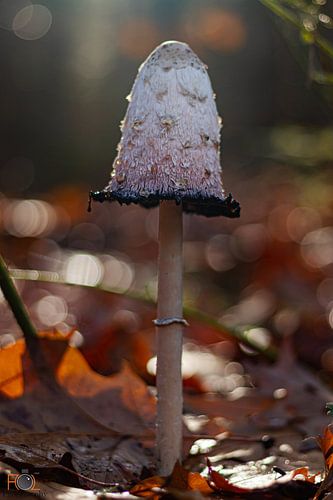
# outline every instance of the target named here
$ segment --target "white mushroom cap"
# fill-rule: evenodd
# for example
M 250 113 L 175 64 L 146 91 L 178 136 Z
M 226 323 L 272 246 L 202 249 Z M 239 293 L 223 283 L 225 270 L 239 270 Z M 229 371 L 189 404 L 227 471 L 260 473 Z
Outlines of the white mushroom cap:
M 157 47 L 140 67 L 133 88 L 129 97 L 129 105 L 121 127 L 122 137 L 118 147 L 118 153 L 113 165 L 110 183 L 103 191 L 91 193 L 91 198 L 97 201 L 116 200 L 122 203 L 138 203 L 148 208 L 155 206 L 163 199 L 174 199 L 183 206 L 184 211 L 202 214 L 207 216 L 224 215 L 230 217 L 239 217 L 240 205 L 229 195 L 225 197 L 221 178 L 220 151 L 220 136 L 221 120 L 218 115 L 211 83 L 205 66 L 187 44 L 175 41 L 168 41 Z

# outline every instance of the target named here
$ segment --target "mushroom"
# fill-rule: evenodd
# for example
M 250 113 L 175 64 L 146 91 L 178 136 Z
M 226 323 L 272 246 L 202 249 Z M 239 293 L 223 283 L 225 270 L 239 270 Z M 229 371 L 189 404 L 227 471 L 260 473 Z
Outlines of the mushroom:
M 182 296 L 182 212 L 200 214 L 208 217 L 222 215 L 233 218 L 239 217 L 240 207 L 231 194 L 225 196 L 222 183 L 219 157 L 221 120 L 217 112 L 214 96 L 206 67 L 187 44 L 175 41 L 168 41 L 157 47 L 140 67 L 132 90 L 128 98 L 129 105 L 121 126 L 122 136 L 108 186 L 104 190 L 90 193 L 90 201 L 117 201 L 121 204 L 137 203 L 147 208 L 159 206 L 159 242 L 157 318 L 154 322 L 157 330 L 157 455 L 160 475 L 170 475 L 177 460 L 181 461 L 182 447 L 182 379 L 181 374 L 182 332 L 187 323 L 183 317 Z

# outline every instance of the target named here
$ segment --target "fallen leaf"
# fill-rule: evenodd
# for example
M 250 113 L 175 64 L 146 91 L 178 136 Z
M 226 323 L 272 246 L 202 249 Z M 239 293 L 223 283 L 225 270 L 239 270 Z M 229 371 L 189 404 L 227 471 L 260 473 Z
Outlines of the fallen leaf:
M 150 394 L 146 385 L 131 369 L 125 362 L 120 372 L 112 376 L 103 376 L 93 371 L 78 350 L 68 346 L 66 338 L 41 338 L 43 352 L 50 365 L 55 371 L 60 385 L 53 390 L 41 382 L 25 349 L 24 341 L 20 340 L 15 344 L 0 350 L 0 394 L 2 394 L 0 420 L 2 432 L 15 432 L 26 429 L 37 432 L 54 431 L 72 431 L 101 432 L 111 430 L 127 434 L 144 434 L 153 437 L 156 406 L 155 398 Z
M 22 362 L 21 358 L 25 350 L 25 343 L 22 341 L 17 341 L 16 343 L 0 349 L 0 393 L 2 394 L 2 398 L 9 398 L 14 399 L 23 395 L 24 390 L 22 370 Z
M 108 434 L 64 433 L 48 432 L 50 433 L 21 433 L 4 435 L 0 436 L 0 460 L 20 471 L 27 469 L 40 480 L 51 480 L 71 486 L 78 486 L 90 489 L 100 489 L 121 483 L 125 487 L 140 477 L 143 468 L 150 470 L 153 459 L 151 453 L 138 444 L 136 440 L 123 437 L 117 437 Z
M 251 490 L 247 488 L 242 488 L 235 485 L 231 483 L 227 480 L 218 472 L 213 470 L 208 460 L 209 479 L 212 485 L 215 490 L 221 493 L 225 493 L 225 492 L 241 494 L 250 492 Z
M 185 492 L 192 491 L 199 492 L 204 495 L 208 495 L 214 492 L 214 491 L 209 485 L 206 479 L 198 473 L 189 472 L 177 461 L 171 474 L 167 479 L 159 476 L 153 476 L 142 481 L 135 486 L 130 491 L 130 493 L 137 496 L 147 497 L 156 499 L 160 497 L 164 491 L 168 492 L 172 497 L 183 498 L 191 498 L 191 496 L 184 497 L 183 493 Z M 163 491 L 157 491 L 162 488 L 163 488 Z
M 204 495 L 208 495 L 214 492 L 214 491 L 209 485 L 207 481 L 200 473 L 194 472 L 195 473 L 191 472 L 188 475 L 188 485 L 190 489 L 199 491 Z
M 319 443 L 324 457 L 325 463 L 325 476 L 323 481 L 316 495 L 314 500 L 318 500 L 323 498 L 326 493 L 332 492 L 333 488 L 333 439 L 332 424 L 326 427 L 323 436 L 318 438 Z
M 333 436 L 332 425 L 328 425 L 330 426 L 327 426 L 324 432 L 324 436 L 318 438 L 325 460 L 325 464 L 326 468 L 327 471 L 333 468 Z
M 264 411 L 255 416 L 254 422 L 259 428 L 267 430 L 272 429 L 283 429 L 292 424 L 301 432 L 309 436 L 318 434 L 322 428 L 330 423 L 330 418 L 324 412 L 326 400 L 332 399 L 332 392 L 315 376 L 296 361 L 290 338 L 285 338 L 280 357 L 274 365 L 257 365 L 247 363 L 247 368 L 257 387 L 257 395 L 267 398 L 271 397 L 272 404 Z
M 170 476 L 168 478 L 166 482 L 166 486 L 169 488 L 174 489 L 180 491 L 184 491 L 189 489 L 188 480 L 188 476 L 189 472 L 181 465 L 179 461 L 177 461 Z
M 308 467 L 301 467 L 292 471 L 291 474 L 292 479 L 294 479 L 298 477 L 299 476 L 303 476 L 304 480 L 309 481 L 307 482 L 315 483 L 317 478 L 321 476 L 321 474 L 319 473 L 315 474 L 311 474 Z
M 60 383 L 82 408 L 104 425 L 123 433 L 137 434 L 150 432 L 154 429 L 156 406 L 155 398 L 150 394 L 145 383 L 131 369 L 125 361 L 120 372 L 111 376 L 103 376 L 93 371 L 77 349 L 69 347 L 66 351 L 57 371 L 57 376 Z
M 154 490 L 162 488 L 165 485 L 166 479 L 159 476 L 152 476 L 140 482 L 130 489 L 130 493 L 138 497 L 146 497 L 150 498 L 155 499 L 159 498 L 160 494 Z

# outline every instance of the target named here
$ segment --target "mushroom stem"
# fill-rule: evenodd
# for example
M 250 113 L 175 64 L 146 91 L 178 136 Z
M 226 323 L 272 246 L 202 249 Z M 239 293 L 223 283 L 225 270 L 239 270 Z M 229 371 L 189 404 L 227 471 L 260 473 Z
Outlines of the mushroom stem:
M 181 461 L 182 449 L 182 409 L 183 405 L 181 365 L 182 349 L 182 323 L 173 322 L 172 324 L 157 327 L 157 393 L 158 397 L 157 414 L 157 451 L 160 475 L 170 475 L 177 460 Z M 159 250 L 158 273 L 158 302 L 157 311 L 159 320 L 171 318 L 182 318 L 183 310 L 182 297 L 182 206 L 172 201 L 162 201 L 160 205 L 159 220 Z

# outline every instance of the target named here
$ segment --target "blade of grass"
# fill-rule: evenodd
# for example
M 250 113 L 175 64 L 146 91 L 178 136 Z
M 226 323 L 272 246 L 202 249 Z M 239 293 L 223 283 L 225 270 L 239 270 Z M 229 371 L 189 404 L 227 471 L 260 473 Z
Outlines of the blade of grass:
M 47 362 L 41 347 L 37 332 L 30 318 L 26 308 L 17 290 L 4 260 L 0 254 L 0 286 L 3 294 L 15 318 L 23 333 L 29 355 L 31 359 L 40 381 L 47 385 L 52 390 L 58 390 L 59 386 L 55 379 L 54 375 Z
M 302 23 L 299 19 L 298 16 L 291 11 L 287 8 L 281 5 L 281 3 L 276 0 L 259 0 L 262 4 L 283 20 L 291 24 L 297 28 L 303 33 L 305 29 Z M 325 37 L 314 31 L 310 33 L 312 34 L 314 44 L 318 47 L 327 55 L 331 58 L 333 58 L 333 46 Z
M 10 273 L 14 278 L 29 281 L 36 281 L 88 288 L 96 289 L 101 291 L 118 295 L 123 295 L 131 299 L 141 301 L 150 304 L 155 304 L 155 300 L 146 293 L 117 289 L 108 287 L 102 284 L 93 285 L 87 285 L 67 282 L 58 272 L 17 269 L 11 269 Z M 206 325 L 214 328 L 217 332 L 234 339 L 261 354 L 271 361 L 277 360 L 277 352 L 275 348 L 271 346 L 264 348 L 254 340 L 248 337 L 246 331 L 228 326 L 223 324 L 218 320 L 212 316 L 195 308 L 185 306 L 183 310 L 185 317 L 196 320 Z

